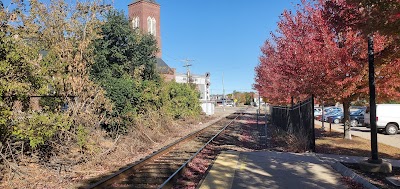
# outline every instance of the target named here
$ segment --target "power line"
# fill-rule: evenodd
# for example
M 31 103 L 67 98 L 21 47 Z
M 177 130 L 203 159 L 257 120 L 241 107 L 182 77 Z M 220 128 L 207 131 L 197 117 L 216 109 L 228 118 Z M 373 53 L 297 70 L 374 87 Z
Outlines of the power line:
M 189 84 L 190 76 L 190 67 L 193 65 L 188 63 L 195 61 L 194 60 L 188 59 L 187 58 L 183 60 L 180 61 L 186 64 L 182 67 L 186 67 L 187 71 L 187 81 Z

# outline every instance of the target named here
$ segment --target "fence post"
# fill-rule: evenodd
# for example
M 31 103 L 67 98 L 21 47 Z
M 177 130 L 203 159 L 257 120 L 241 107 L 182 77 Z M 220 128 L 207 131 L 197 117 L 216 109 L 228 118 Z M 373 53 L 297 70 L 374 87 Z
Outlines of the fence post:
M 321 129 L 324 130 L 325 130 L 324 121 L 324 105 L 325 107 L 324 102 L 323 100 L 322 107 L 322 112 L 321 116 L 322 118 L 321 119 L 322 125 Z
M 291 109 L 293 109 L 294 105 L 294 97 L 292 95 L 291 100 Z
M 316 152 L 315 147 L 315 129 L 314 114 L 314 95 L 311 95 L 311 107 L 312 115 L 311 119 L 312 131 L 312 135 L 311 139 L 312 137 L 311 143 L 312 145 L 311 146 L 312 152 Z
M 267 118 L 267 103 L 265 103 L 265 129 L 264 127 L 265 131 L 265 137 L 267 133 L 266 134 L 267 123 L 268 119 Z
M 257 114 L 257 128 L 259 128 L 259 109 L 256 110 Z

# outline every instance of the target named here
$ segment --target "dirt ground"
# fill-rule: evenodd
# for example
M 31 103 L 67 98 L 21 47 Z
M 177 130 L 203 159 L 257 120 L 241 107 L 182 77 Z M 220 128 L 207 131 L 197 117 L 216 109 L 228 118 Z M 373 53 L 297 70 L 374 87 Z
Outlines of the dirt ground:
M 343 139 L 343 134 L 338 132 L 321 131 L 320 126 L 315 125 L 316 147 L 316 153 L 334 154 L 347 155 L 368 157 L 371 156 L 371 144 L 369 140 L 355 136 L 352 136 L 352 140 Z M 390 146 L 384 144 L 378 143 L 378 149 L 380 158 L 396 159 L 400 160 L 400 149 Z
M 121 136 L 116 139 L 110 139 L 103 142 L 109 144 L 109 150 L 99 153 L 95 158 L 70 166 L 62 165 L 58 167 L 52 167 L 45 163 L 41 163 L 37 158 L 26 156 L 24 160 L 14 165 L 15 170 L 1 170 L 0 179 L 0 188 L 50 188 L 54 189 L 59 188 L 76 188 L 80 186 L 83 181 L 93 178 L 98 178 L 102 175 L 106 175 L 113 171 L 117 171 L 119 167 L 123 167 L 133 162 L 137 161 L 168 144 L 190 133 L 205 127 L 207 122 L 223 117 L 227 112 L 217 112 L 212 116 L 208 116 L 202 115 L 200 118 L 175 121 L 172 125 L 168 126 L 168 130 L 157 134 L 162 138 L 156 138 L 151 142 L 140 142 L 140 136 Z M 152 132 L 151 131 L 142 131 L 148 133 L 145 138 L 150 137 L 155 138 L 149 134 Z M 102 134 L 98 134 L 99 138 Z

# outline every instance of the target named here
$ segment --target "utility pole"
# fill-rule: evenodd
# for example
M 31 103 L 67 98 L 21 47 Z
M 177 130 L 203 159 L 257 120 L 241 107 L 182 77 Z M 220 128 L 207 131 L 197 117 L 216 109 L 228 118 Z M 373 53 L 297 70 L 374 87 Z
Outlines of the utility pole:
M 224 73 L 222 73 L 222 80 L 223 94 L 223 111 L 225 111 L 225 100 L 226 102 L 225 96 L 224 81 Z
M 190 66 L 191 66 L 193 65 L 188 63 L 195 61 L 193 60 L 192 60 L 186 58 L 186 59 L 180 61 L 186 64 L 182 67 L 186 67 L 187 71 L 187 83 L 190 83 Z

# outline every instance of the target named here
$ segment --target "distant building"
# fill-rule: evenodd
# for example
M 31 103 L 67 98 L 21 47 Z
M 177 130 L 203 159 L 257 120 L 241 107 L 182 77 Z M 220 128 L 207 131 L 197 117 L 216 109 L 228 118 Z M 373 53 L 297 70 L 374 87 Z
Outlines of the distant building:
M 210 95 L 210 100 L 215 101 L 221 100 L 224 99 L 224 96 L 220 94 L 212 94 L 214 95 Z
M 184 74 L 176 73 L 175 76 L 175 81 L 178 83 L 191 83 L 196 84 L 196 86 L 200 93 L 200 97 L 199 99 L 203 101 L 209 101 L 210 99 L 210 74 L 208 73 L 201 75 L 191 74 L 188 79 L 188 74 Z
M 197 75 L 193 74 L 188 78 L 188 74 L 178 74 L 175 69 L 169 67 L 167 63 L 162 59 L 162 46 L 160 26 L 160 5 L 154 0 L 133 0 L 128 6 L 128 14 L 130 23 L 132 28 L 137 28 L 143 33 L 150 33 L 156 38 L 158 51 L 156 55 L 157 59 L 156 67 L 158 72 L 163 76 L 166 81 L 174 81 L 174 80 L 178 83 L 195 83 L 200 93 L 200 99 L 202 102 L 202 106 L 203 110 L 207 115 L 211 115 L 214 113 L 213 106 L 209 105 L 208 106 L 206 102 L 210 100 L 209 88 L 210 82 L 209 73 L 204 75 Z
M 133 0 L 128 6 L 128 16 L 131 23 L 131 28 L 137 28 L 144 33 L 150 33 L 156 38 L 157 42 L 157 46 L 159 50 L 156 56 L 161 59 L 162 55 L 161 40 L 160 23 L 160 5 L 154 0 Z
M 157 59 L 156 68 L 159 73 L 163 76 L 166 81 L 172 81 L 175 77 L 175 69 L 169 67 L 162 58 L 162 46 L 160 26 L 160 5 L 154 0 L 133 0 L 128 6 L 128 15 L 130 23 L 132 28 L 138 28 L 141 32 L 146 33 L 150 33 L 156 38 L 158 51 L 156 55 Z
M 225 96 L 220 94 L 214 94 L 210 96 L 210 101 L 217 106 L 223 106 L 225 103 L 225 106 L 235 106 L 234 99 L 227 98 L 229 97 L 226 94 Z
M 266 103 L 264 102 L 262 97 L 261 96 L 260 98 L 258 93 L 254 93 L 253 99 L 254 105 L 259 106 L 259 104 L 263 105 Z

